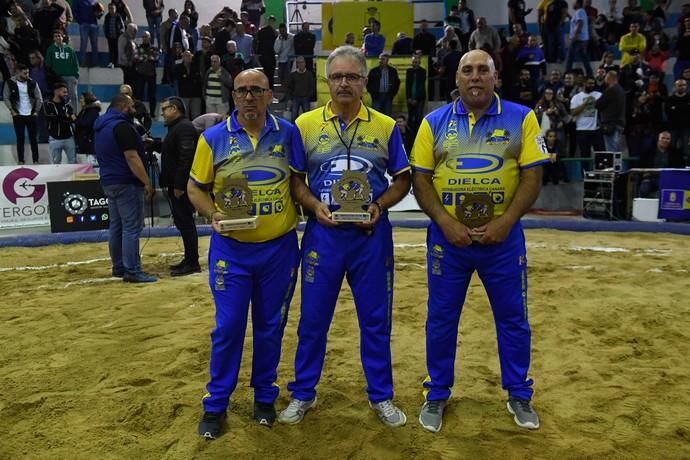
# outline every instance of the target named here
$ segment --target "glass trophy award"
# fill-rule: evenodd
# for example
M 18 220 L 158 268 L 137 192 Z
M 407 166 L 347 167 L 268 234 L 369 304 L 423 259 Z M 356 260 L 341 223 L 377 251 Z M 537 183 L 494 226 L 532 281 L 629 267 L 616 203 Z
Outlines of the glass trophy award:
M 480 227 L 487 224 L 493 219 L 494 211 L 494 207 L 490 194 L 467 194 L 461 204 L 455 207 L 455 212 L 456 216 L 460 222 L 470 229 Z M 473 235 L 472 240 L 479 240 L 482 235 Z
M 238 178 L 226 178 L 221 189 L 215 196 L 215 202 L 221 213 L 224 217 L 219 223 L 221 232 L 236 230 L 254 229 L 257 225 L 257 217 L 249 215 L 253 202 L 253 194 L 245 176 Z
M 331 219 L 336 222 L 365 223 L 371 221 L 371 216 L 368 211 L 363 210 L 363 206 L 368 202 L 370 191 L 370 187 L 366 173 L 347 170 L 343 172 L 342 177 L 331 187 L 331 195 L 334 202 L 341 207 L 332 213 Z

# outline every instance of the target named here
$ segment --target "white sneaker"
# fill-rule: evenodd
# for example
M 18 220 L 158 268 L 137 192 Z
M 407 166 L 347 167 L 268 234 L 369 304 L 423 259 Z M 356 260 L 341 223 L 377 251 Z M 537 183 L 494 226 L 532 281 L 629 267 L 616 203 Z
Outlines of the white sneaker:
M 402 410 L 395 406 L 391 399 L 377 403 L 373 403 L 369 400 L 369 404 L 372 409 L 376 411 L 378 416 L 384 424 L 390 427 L 398 427 L 406 424 L 406 416 Z
M 297 424 L 302 421 L 306 412 L 317 405 L 317 397 L 309 401 L 304 401 L 296 399 L 292 399 L 286 409 L 281 412 L 278 418 L 278 421 L 285 424 Z

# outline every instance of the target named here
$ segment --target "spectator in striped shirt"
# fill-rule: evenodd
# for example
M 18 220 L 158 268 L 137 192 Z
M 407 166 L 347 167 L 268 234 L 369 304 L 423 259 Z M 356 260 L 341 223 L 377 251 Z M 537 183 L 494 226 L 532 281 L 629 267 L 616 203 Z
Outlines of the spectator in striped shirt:
M 202 93 L 206 104 L 206 112 L 211 112 L 223 114 L 230 110 L 230 92 L 233 86 L 233 80 L 227 70 L 222 67 L 220 58 L 217 54 L 211 55 L 211 66 L 207 71 L 204 77 Z

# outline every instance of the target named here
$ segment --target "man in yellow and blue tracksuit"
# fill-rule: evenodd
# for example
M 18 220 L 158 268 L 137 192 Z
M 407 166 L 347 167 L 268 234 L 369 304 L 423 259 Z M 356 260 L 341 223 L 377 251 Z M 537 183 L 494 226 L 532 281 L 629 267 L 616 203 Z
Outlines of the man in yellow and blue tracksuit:
M 301 315 L 298 330 L 299 339 L 295 360 L 295 380 L 287 385 L 293 396 L 287 408 L 280 413 L 279 422 L 290 424 L 300 423 L 305 412 L 316 405 L 316 389 L 324 363 L 328 330 L 333 316 L 342 281 L 345 276 L 352 290 L 360 327 L 361 340 L 360 350 L 370 404 L 384 424 L 394 427 L 406 424 L 405 414 L 393 404 L 393 385 L 390 340 L 391 336 L 394 264 L 393 257 L 392 229 L 386 211 L 406 195 L 410 184 L 409 166 L 400 133 L 393 119 L 367 107 L 360 101 L 366 82 L 366 61 L 357 48 L 342 46 L 333 51 L 327 60 L 326 69 L 331 99 L 325 106 L 303 114 L 295 121 L 305 145 L 302 154 L 295 153 L 291 159 L 292 178 L 291 185 L 293 195 L 310 215 L 302 241 Z M 367 223 L 336 223 L 330 213 L 338 209 L 337 198 L 330 191 L 346 170 L 365 173 L 372 192 L 360 210 L 370 213 L 371 221 Z M 390 185 L 386 173 L 394 178 Z
M 519 220 L 537 198 L 541 184 L 541 165 L 550 161 L 534 112 L 524 106 L 501 100 L 494 92 L 496 73 L 493 61 L 485 51 L 476 50 L 465 54 L 461 60 L 456 77 L 460 98 L 426 116 L 420 127 L 411 156 L 415 197 L 432 221 L 428 229 L 427 253 L 429 297 L 426 330 L 427 367 L 429 375 L 424 384 L 426 397 L 419 419 L 425 429 L 436 433 L 441 429 L 443 413 L 454 382 L 454 368 L 460 315 L 472 274 L 477 271 L 489 297 L 496 325 L 502 385 L 508 393 L 508 408 L 519 426 L 534 429 L 539 428 L 539 419 L 531 404 L 532 380 L 528 378 L 531 334 L 527 314 L 527 288 L 526 251 L 523 231 Z M 485 215 L 494 217 L 486 223 L 472 225 L 470 219 L 465 220 L 463 203 L 468 199 L 482 207 Z
M 282 337 L 296 280 L 299 257 L 296 233 L 296 211 L 289 189 L 290 174 L 288 160 L 296 144 L 301 151 L 301 140 L 295 126 L 266 112 L 273 97 L 266 76 L 258 69 L 241 72 L 235 79 L 233 98 L 237 108 L 227 120 L 206 130 L 199 139 L 187 188 L 190 200 L 198 211 L 211 221 L 213 230 L 209 252 L 209 281 L 216 308 L 216 326 L 211 335 L 210 379 L 203 402 L 204 414 L 197 430 L 202 437 L 215 438 L 223 432 L 229 399 L 237 384 L 250 301 L 252 305 L 253 347 L 251 385 L 254 389 L 254 418 L 259 424 L 271 426 L 276 418 L 274 402 L 280 392 L 276 382 Z M 220 194 L 226 179 L 246 178 L 252 193 L 253 206 L 249 213 L 257 217 L 256 229 L 221 232 L 219 221 L 226 219 L 213 202 L 209 193 Z

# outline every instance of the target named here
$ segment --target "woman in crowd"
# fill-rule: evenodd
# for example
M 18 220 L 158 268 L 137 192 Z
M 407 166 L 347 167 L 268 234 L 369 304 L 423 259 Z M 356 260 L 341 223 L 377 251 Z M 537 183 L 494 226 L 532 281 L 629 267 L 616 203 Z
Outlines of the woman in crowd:
M 100 115 L 101 109 L 100 102 L 92 92 L 84 92 L 80 97 L 80 107 L 82 107 L 75 122 L 75 141 L 78 154 L 87 155 L 95 155 L 93 140 L 94 136 L 93 126 L 96 119 Z
M 546 88 L 541 99 L 536 103 L 535 113 L 542 129 L 542 133 L 547 133 L 550 129 L 555 132 L 560 145 L 565 145 L 565 125 L 569 119 L 569 115 L 566 108 L 556 97 L 552 88 Z
M 562 154 L 562 143 L 557 138 L 556 130 L 552 129 L 548 129 L 545 136 L 546 148 L 550 155 L 551 162 L 544 165 L 544 170 L 542 178 L 543 184 L 544 186 L 550 182 L 557 186 L 560 181 L 568 182 L 568 180 L 565 168 L 564 163 L 558 160 L 558 156 Z
M 120 15 L 125 25 L 134 22 L 133 16 L 125 0 L 112 0 L 112 3 L 115 5 L 117 14 Z
M 195 4 L 190 0 L 186 0 L 184 3 L 184 10 L 182 14 L 187 15 L 190 20 L 190 28 L 194 29 L 197 28 L 199 15 L 195 8 Z

